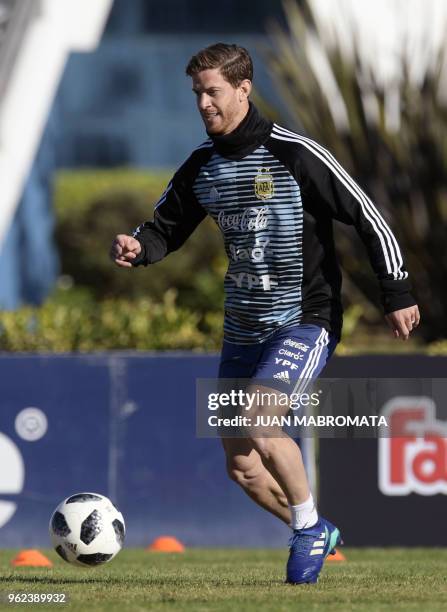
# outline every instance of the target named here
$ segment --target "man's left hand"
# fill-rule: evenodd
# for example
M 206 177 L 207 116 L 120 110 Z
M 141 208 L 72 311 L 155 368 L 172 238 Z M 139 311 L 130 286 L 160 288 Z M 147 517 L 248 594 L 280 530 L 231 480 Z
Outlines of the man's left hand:
M 401 309 L 385 315 L 385 318 L 391 329 L 395 338 L 400 338 L 403 340 L 408 340 L 411 332 L 414 329 L 419 325 L 420 319 L 420 313 L 417 305 L 402 309 Z

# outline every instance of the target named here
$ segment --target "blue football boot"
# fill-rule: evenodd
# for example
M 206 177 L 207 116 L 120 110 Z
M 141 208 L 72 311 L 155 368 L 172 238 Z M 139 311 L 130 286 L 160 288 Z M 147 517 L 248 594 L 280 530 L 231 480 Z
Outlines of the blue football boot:
M 329 554 L 335 554 L 335 546 L 342 544 L 341 536 L 339 530 L 327 520 L 321 517 L 318 522 L 312 527 L 299 530 L 294 530 L 289 542 L 290 551 L 287 566 L 287 575 L 286 582 L 291 584 L 316 583 L 324 561 Z

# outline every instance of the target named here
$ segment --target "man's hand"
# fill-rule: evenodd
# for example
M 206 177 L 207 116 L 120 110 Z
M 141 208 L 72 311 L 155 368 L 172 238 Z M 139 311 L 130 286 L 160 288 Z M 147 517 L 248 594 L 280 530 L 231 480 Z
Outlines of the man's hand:
M 115 263 L 117 265 L 121 267 L 132 267 L 131 261 L 138 255 L 141 253 L 141 245 L 139 241 L 128 235 L 121 234 L 116 236 L 115 240 L 113 241 L 110 253 L 110 257 Z
M 410 332 L 418 326 L 420 321 L 420 313 L 417 305 L 402 309 L 401 309 L 385 315 L 385 318 L 391 329 L 395 338 L 402 338 L 402 340 L 408 340 L 409 338 Z

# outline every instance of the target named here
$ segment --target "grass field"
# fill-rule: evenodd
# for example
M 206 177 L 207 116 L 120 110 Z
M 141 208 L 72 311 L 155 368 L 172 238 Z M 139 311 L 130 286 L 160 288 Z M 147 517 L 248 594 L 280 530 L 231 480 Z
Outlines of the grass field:
M 110 564 L 94 569 L 77 568 L 64 563 L 53 551 L 44 551 L 54 562 L 54 568 L 13 568 L 9 563 L 17 551 L 0 550 L 0 590 L 3 598 L 0 609 L 23 608 L 45 610 L 58 608 L 99 611 L 105 610 L 216 611 L 241 612 L 251 611 L 332 610 L 341 611 L 410 610 L 427 612 L 447 610 L 447 549 L 343 549 L 348 561 L 326 563 L 318 585 L 291 586 L 283 583 L 285 551 L 269 550 L 190 550 L 182 554 L 151 553 L 135 549 L 123 550 Z M 66 593 L 69 600 L 67 604 L 7 604 L 4 595 L 9 592 L 28 593 Z

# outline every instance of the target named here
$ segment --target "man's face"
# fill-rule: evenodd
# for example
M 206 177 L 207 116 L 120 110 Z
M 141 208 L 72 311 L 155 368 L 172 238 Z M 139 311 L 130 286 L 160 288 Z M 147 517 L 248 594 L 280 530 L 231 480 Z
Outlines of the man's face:
M 192 77 L 193 90 L 196 95 L 198 108 L 204 122 L 207 132 L 212 135 L 226 135 L 235 129 L 245 116 L 248 110 L 248 96 L 251 90 L 251 84 L 250 80 L 245 80 L 236 88 L 226 81 L 218 69 L 208 69 L 200 72 Z

